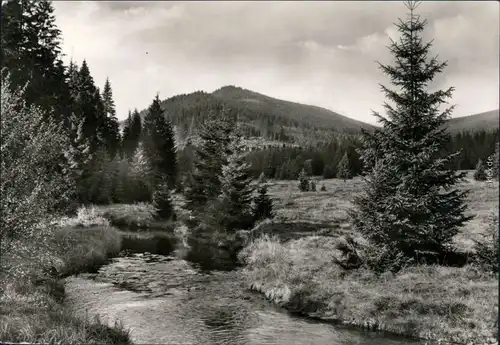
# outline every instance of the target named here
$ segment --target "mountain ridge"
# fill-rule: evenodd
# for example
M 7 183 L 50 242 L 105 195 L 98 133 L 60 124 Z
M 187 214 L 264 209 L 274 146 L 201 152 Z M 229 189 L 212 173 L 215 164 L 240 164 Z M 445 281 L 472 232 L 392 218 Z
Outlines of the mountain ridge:
M 165 116 L 173 123 L 176 133 L 176 138 L 179 142 L 183 142 L 189 137 L 195 136 L 198 129 L 208 114 L 208 112 L 222 102 L 228 106 L 229 110 L 236 114 L 247 137 L 261 137 L 268 141 L 293 142 L 302 145 L 327 140 L 334 133 L 342 133 L 359 134 L 362 129 L 370 131 L 380 127 L 362 121 L 353 119 L 322 107 L 283 100 L 265 95 L 257 92 L 233 85 L 226 85 L 212 92 L 200 91 L 172 96 L 161 101 L 161 106 L 165 111 Z M 491 111 L 449 119 L 447 125 L 450 132 L 465 131 L 488 130 L 498 128 L 499 109 Z M 141 117 L 145 116 L 147 109 L 140 111 Z

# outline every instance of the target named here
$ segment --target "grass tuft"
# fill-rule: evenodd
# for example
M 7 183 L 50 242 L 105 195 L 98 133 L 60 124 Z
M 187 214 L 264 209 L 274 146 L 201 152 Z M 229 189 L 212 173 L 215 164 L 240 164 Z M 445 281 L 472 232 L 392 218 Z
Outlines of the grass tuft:
M 239 255 L 247 265 L 244 270 L 250 288 L 262 292 L 268 298 L 292 311 L 307 315 L 335 321 L 343 324 L 428 339 L 454 341 L 463 344 L 488 344 L 496 337 L 498 308 L 498 276 L 484 271 L 474 266 L 458 268 L 435 266 L 419 266 L 405 269 L 397 274 L 386 273 L 378 276 L 367 269 L 346 270 L 335 264 L 333 258 L 338 242 L 333 238 L 312 236 L 282 244 L 275 238 L 265 235 L 249 244 Z

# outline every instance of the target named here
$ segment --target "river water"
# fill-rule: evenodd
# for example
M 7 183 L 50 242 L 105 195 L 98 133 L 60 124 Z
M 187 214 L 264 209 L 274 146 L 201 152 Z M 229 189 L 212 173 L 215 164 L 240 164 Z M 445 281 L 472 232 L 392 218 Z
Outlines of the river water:
M 67 296 L 67 303 L 82 316 L 98 315 L 109 322 L 120 321 L 125 327 L 130 329 L 133 342 L 137 344 L 255 345 L 309 345 L 392 345 L 425 344 L 425 342 L 387 336 L 375 333 L 343 328 L 329 324 L 294 316 L 266 301 L 261 295 L 247 291 L 240 273 L 237 269 L 229 272 L 216 271 L 208 272 L 199 270 L 188 261 L 172 256 L 164 256 L 145 253 L 116 258 L 109 264 L 102 267 L 97 274 L 88 274 L 67 278 L 66 284 Z

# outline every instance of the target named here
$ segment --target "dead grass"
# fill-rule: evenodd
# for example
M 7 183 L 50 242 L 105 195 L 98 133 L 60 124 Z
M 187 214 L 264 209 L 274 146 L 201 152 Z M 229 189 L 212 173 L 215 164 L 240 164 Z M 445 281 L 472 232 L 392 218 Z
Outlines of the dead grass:
M 92 226 L 79 228 L 65 227 L 60 229 L 56 234 L 55 239 L 59 256 L 64 261 L 64 266 L 58 270 L 64 276 L 78 273 L 83 271 L 88 272 L 96 272 L 98 268 L 104 264 L 112 257 L 116 256 L 120 251 L 122 247 L 122 234 L 117 230 L 111 227 L 101 226 Z
M 345 182 L 335 179 L 322 181 L 317 185 L 324 184 L 327 191 L 299 192 L 297 181 L 271 181 L 269 191 L 275 202 L 276 220 L 266 225 L 271 231 L 261 231 L 261 237 L 254 240 L 240 253 L 240 258 L 247 264 L 244 271 L 250 287 L 265 294 L 270 299 L 290 310 L 352 326 L 385 331 L 416 337 L 475 345 L 494 344 L 498 328 L 498 275 L 485 272 L 475 266 L 470 265 L 460 268 L 432 266 L 413 267 L 396 274 L 377 276 L 365 269 L 347 271 L 335 264 L 332 257 L 336 249 L 336 236 L 347 233 L 358 236 L 349 224 L 346 211 L 351 205 L 352 196 L 362 190 L 362 179 L 356 178 Z M 455 240 L 460 250 L 473 250 L 474 239 L 479 239 L 488 227 L 488 217 L 492 212 L 498 215 L 498 182 L 493 182 L 493 186 L 469 178 L 459 187 L 471 190 L 468 200 L 469 212 L 476 214 L 476 218 L 465 226 Z M 280 228 L 280 223 L 291 224 L 322 224 L 318 228 L 331 224 L 328 236 L 305 236 L 284 242 L 281 232 L 272 230 Z
M 0 341 L 52 344 L 131 344 L 129 333 L 119 323 L 111 327 L 97 319 L 90 320 L 77 318 L 73 313 L 62 305 L 60 300 L 47 290 L 47 283 L 37 286 L 32 283 L 22 282 L 10 282 L 2 287 L 0 299 Z M 53 284 L 58 284 L 61 291 L 65 289 L 61 282 L 54 281 Z
M 498 302 L 498 277 L 470 266 L 455 268 L 432 266 L 423 266 L 407 269 L 397 274 L 385 274 L 380 277 L 365 269 L 346 271 L 334 264 L 331 253 L 335 250 L 335 238 L 312 236 L 282 244 L 275 239 L 265 235 L 248 246 L 240 255 L 247 265 L 244 271 L 250 287 L 265 294 L 268 298 L 290 310 L 344 324 L 374 330 L 381 330 L 419 338 L 450 341 L 465 344 L 481 345 L 494 343 L 497 331 Z
M 282 223 L 297 222 L 308 222 L 318 224 L 330 225 L 342 228 L 345 232 L 351 229 L 346 211 L 353 206 L 351 202 L 354 195 L 361 192 L 363 187 L 363 180 L 359 177 L 345 181 L 338 179 L 318 180 L 317 185 L 325 184 L 326 191 L 308 192 L 299 192 L 297 180 L 285 181 L 274 180 L 268 181 L 268 192 L 274 202 L 275 220 Z M 498 216 L 499 202 L 499 182 L 495 181 L 491 183 L 475 181 L 472 177 L 472 172 L 468 172 L 467 180 L 459 188 L 465 190 L 469 188 L 470 192 L 467 203 L 469 208 L 468 213 L 477 216 L 465 225 L 460 234 L 456 235 L 455 242 L 459 251 L 468 251 L 473 250 L 475 240 L 480 240 L 482 231 L 487 228 L 489 214 L 494 211 Z
M 144 203 L 138 203 L 136 204 L 115 204 L 103 206 L 97 206 L 96 211 L 97 215 L 109 221 L 111 225 L 125 231 L 163 231 L 172 232 L 175 227 L 175 222 L 171 221 L 159 221 L 154 219 L 154 209 L 152 204 Z
M 0 341 L 54 344 L 131 344 L 128 332 L 119 325 L 109 326 L 97 320 L 82 320 L 76 317 L 74 313 L 63 305 L 64 297 L 64 284 L 60 277 L 85 271 L 95 271 L 111 257 L 119 253 L 122 245 L 122 235 L 93 209 L 86 208 L 79 211 L 76 217 L 63 219 L 53 224 L 52 237 L 42 249 L 38 243 L 23 243 L 17 245 L 18 252 L 32 253 L 32 256 L 2 257 L 2 266 L 10 269 L 0 278 Z

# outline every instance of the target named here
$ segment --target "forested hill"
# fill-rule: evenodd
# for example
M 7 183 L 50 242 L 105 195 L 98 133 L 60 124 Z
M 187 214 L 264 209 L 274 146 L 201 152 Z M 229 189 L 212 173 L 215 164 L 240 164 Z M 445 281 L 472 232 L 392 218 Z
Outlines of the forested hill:
M 234 86 L 225 86 L 211 93 L 199 91 L 194 93 L 177 95 L 161 102 L 161 106 L 165 110 L 166 116 L 176 128 L 177 137 L 181 144 L 187 137 L 196 135 L 197 129 L 207 116 L 208 112 L 223 101 L 228 107 L 228 111 L 238 115 L 238 120 L 247 137 L 260 138 L 268 143 L 273 142 L 285 142 L 303 145 L 313 144 L 319 141 L 328 141 L 331 137 L 333 132 L 342 133 L 359 133 L 362 128 L 369 130 L 374 128 L 372 125 L 354 120 L 323 108 L 281 100 L 263 95 L 258 93 Z M 140 112 L 142 118 L 146 115 L 146 110 Z
M 494 110 L 473 115 L 461 117 L 453 118 L 448 122 L 448 128 L 450 132 L 471 131 L 485 130 L 487 131 L 491 130 L 495 130 L 499 128 L 499 109 Z

